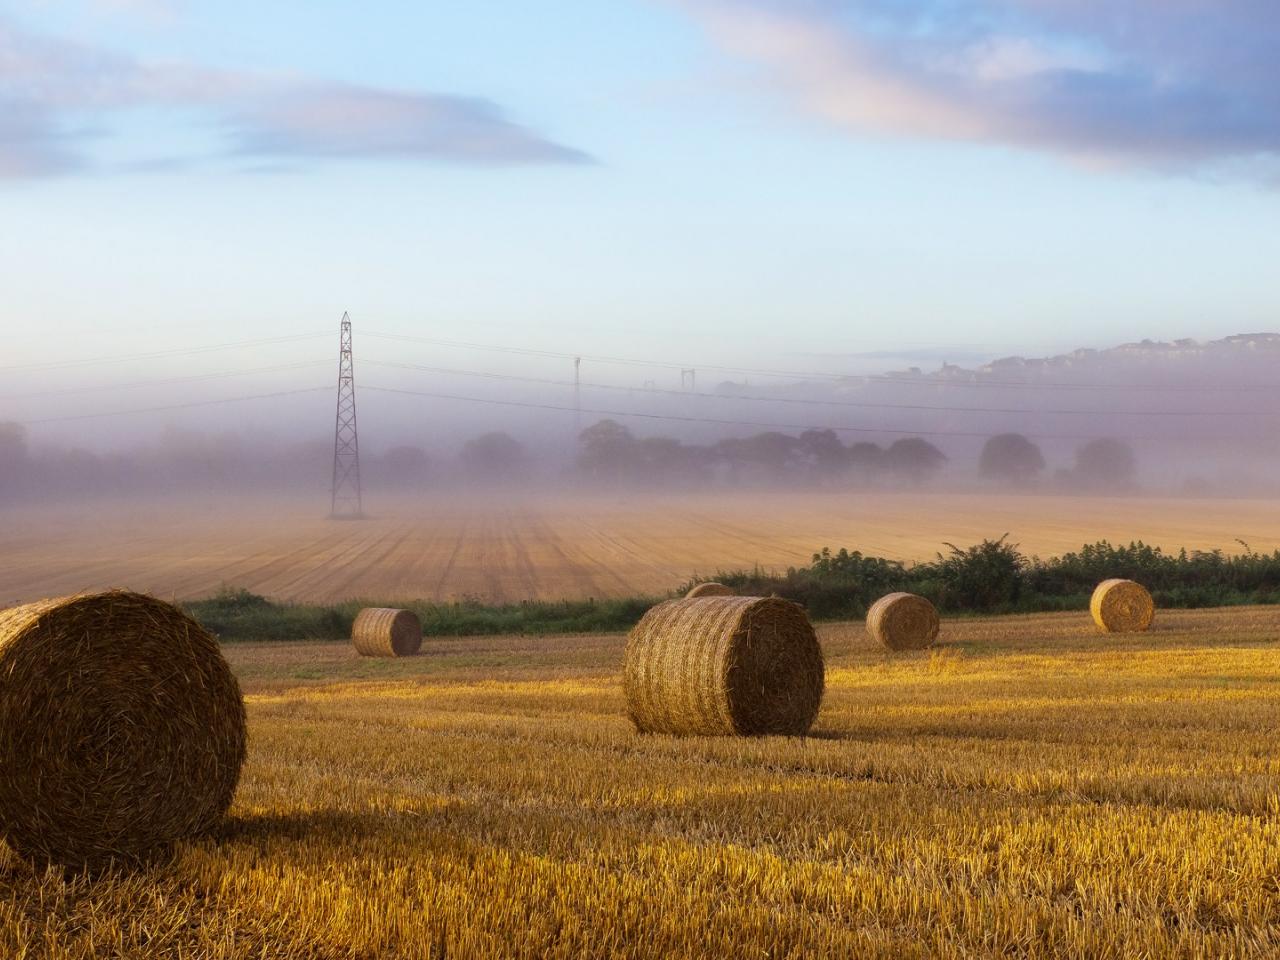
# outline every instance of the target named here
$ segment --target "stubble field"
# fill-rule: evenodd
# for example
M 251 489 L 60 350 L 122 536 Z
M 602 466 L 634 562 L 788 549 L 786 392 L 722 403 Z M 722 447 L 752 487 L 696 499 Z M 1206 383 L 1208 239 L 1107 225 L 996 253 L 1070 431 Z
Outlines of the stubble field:
M 1267 957 L 1280 953 L 1280 764 L 1276 759 L 1280 620 L 1271 608 L 1161 613 L 1153 633 L 1132 638 L 1100 637 L 1081 613 L 948 622 L 938 649 L 894 656 L 872 647 L 858 623 L 820 626 L 827 661 L 827 695 L 812 737 L 743 740 L 638 736 L 628 723 L 620 688 L 622 635 L 429 641 L 420 657 L 399 661 L 362 661 L 342 644 L 248 645 L 227 648 L 248 697 L 252 746 L 231 822 L 220 838 L 183 846 L 171 862 L 92 880 L 37 873 L 0 853 L 0 956 L 265 958 L 434 957 Z
M 1027 552 L 1052 556 L 1102 538 L 1124 543 L 1136 538 L 1171 548 L 1241 550 L 1237 538 L 1266 553 L 1280 546 L 1280 502 L 1272 500 L 1209 500 L 836 492 L 715 492 L 631 496 L 506 494 L 485 498 L 443 494 L 369 498 L 370 521 L 331 523 L 325 496 L 86 502 L 75 506 L 13 509 L 0 514 L 0 604 L 123 585 L 167 598 L 194 599 L 210 595 L 224 585 L 243 587 L 279 600 L 329 602 L 347 599 L 450 601 L 470 597 L 493 603 L 663 594 L 692 576 L 724 569 L 804 565 L 821 546 L 844 547 L 901 560 L 931 559 L 948 541 L 964 546 L 1006 533 Z

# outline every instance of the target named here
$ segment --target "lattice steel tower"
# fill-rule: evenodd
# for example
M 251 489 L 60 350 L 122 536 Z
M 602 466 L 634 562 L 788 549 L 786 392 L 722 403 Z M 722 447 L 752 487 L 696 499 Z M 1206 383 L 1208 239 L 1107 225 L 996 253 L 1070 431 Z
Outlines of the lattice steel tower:
M 331 517 L 337 519 L 359 519 L 363 517 L 352 344 L 352 325 L 348 314 L 344 312 L 341 323 L 340 350 L 332 488 Z
M 574 357 L 574 393 L 573 397 L 575 412 L 575 426 L 576 432 L 580 434 L 582 430 L 582 419 L 580 385 L 580 377 L 581 357 Z

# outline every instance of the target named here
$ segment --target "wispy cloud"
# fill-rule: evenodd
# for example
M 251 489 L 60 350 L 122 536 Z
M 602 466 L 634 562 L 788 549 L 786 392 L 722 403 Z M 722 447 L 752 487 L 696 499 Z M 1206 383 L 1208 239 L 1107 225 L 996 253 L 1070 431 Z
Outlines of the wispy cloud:
M 760 64 L 810 111 L 846 128 L 874 134 L 994 143 L 1053 152 L 1093 163 L 1190 168 L 1212 163 L 1274 161 L 1280 158 L 1280 37 L 1271 0 L 915 0 L 675 0 L 699 18 L 726 50 Z
M 24 102 L 0 100 L 0 179 L 35 177 L 71 172 L 78 169 L 82 164 L 73 146 L 55 128 L 47 112 Z
M 229 125 L 239 150 L 247 155 L 278 157 L 393 156 L 446 159 L 453 162 L 480 165 L 583 162 L 589 159 L 584 154 L 533 135 L 506 120 L 496 105 L 484 99 L 406 94 L 359 87 L 328 86 L 303 88 L 255 101 L 231 116 Z
M 0 178 L 20 178 L 94 170 L 93 140 L 110 132 L 131 110 L 171 111 L 174 117 L 194 118 L 224 140 L 224 156 L 260 166 L 285 162 L 291 166 L 327 158 L 393 158 L 477 166 L 591 163 L 588 154 L 553 141 L 507 118 L 496 104 L 481 98 L 372 88 L 171 63 L 145 63 L 123 55 L 32 34 L 0 16 Z M 159 157 L 170 169 L 182 161 L 167 152 Z M 148 158 L 132 161 L 130 169 L 147 169 Z M 187 163 L 209 158 L 188 156 Z

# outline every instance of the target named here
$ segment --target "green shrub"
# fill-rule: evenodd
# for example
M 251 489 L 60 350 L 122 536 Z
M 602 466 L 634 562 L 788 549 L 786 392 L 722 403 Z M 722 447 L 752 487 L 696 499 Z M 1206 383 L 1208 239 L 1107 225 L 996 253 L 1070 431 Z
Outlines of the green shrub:
M 1055 559 L 1026 558 L 1004 536 L 963 549 L 949 544 L 950 552 L 930 562 L 910 565 L 845 549 L 815 552 L 808 567 L 793 567 L 780 574 L 757 570 L 721 571 L 713 577 L 744 595 L 785 597 L 803 605 L 813 619 L 862 619 L 871 603 L 886 593 L 900 590 L 924 595 L 949 614 L 963 614 L 1084 610 L 1096 584 L 1112 576 L 1134 579 L 1151 589 L 1159 607 L 1170 608 L 1280 602 L 1280 552 L 1228 555 L 1221 551 L 1168 553 L 1138 541 L 1119 547 L 1102 540 Z M 225 641 L 260 640 L 347 639 L 357 610 L 368 605 L 402 605 L 418 613 L 426 636 L 454 636 L 622 631 L 631 628 L 658 597 L 488 605 L 474 598 L 456 602 L 296 604 L 278 603 L 243 589 L 225 588 L 212 597 L 184 605 L 194 617 Z M 681 596 L 693 584 L 687 583 L 670 595 Z
M 938 605 L 945 610 L 984 612 L 1010 608 L 1016 604 L 1022 592 L 1023 572 L 1027 562 L 1015 545 L 1006 544 L 1007 534 L 997 540 L 987 540 L 963 550 L 951 544 L 949 555 L 938 554 L 936 563 L 919 565 L 912 571 L 922 579 L 937 582 Z

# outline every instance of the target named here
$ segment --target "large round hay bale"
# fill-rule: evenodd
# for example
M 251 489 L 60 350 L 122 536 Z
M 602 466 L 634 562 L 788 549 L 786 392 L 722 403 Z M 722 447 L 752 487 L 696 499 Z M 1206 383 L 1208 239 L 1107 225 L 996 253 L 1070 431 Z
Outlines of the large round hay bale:
M 415 655 L 419 650 L 422 640 L 422 631 L 419 618 L 412 611 L 392 608 L 365 608 L 358 613 L 354 621 L 352 631 L 352 643 L 360 655 L 374 657 L 398 657 Z
M 686 598 L 710 597 L 719 596 L 734 596 L 735 592 L 733 588 L 717 582 L 703 582 L 697 584 L 687 592 Z
M 902 592 L 895 592 L 880 598 L 869 608 L 866 620 L 866 628 L 871 637 L 889 649 L 897 651 L 926 649 L 934 643 L 940 631 L 940 620 L 936 609 L 930 601 L 918 595 Z
M 0 834 L 18 854 L 38 863 L 78 867 L 137 860 L 178 840 L 206 832 L 221 820 L 232 799 L 246 751 L 246 717 L 240 689 L 214 637 L 178 608 L 142 594 L 115 591 L 41 601 L 0 612 Z
M 801 606 L 779 598 L 705 597 L 669 600 L 650 609 L 629 635 L 625 654 L 624 687 L 629 713 L 639 732 L 697 735 L 805 735 L 819 710 L 824 687 L 823 656 L 815 634 Z
M 1109 633 L 1130 632 L 1142 632 L 1149 628 L 1154 618 L 1155 604 L 1149 592 L 1141 585 L 1133 581 L 1124 579 L 1109 579 L 1099 584 L 1092 595 L 1090 609 L 1095 623 L 1102 630 Z

